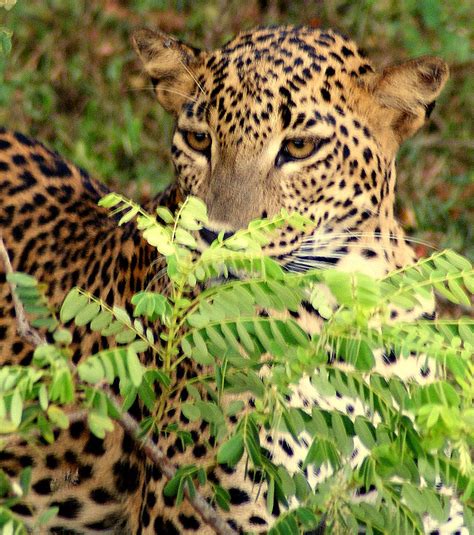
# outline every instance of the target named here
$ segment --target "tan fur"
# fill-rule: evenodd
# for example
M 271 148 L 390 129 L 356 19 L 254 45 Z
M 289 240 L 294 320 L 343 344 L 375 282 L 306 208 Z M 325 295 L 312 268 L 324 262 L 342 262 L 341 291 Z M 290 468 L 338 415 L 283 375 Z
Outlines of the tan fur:
M 422 57 L 384 68 L 381 73 L 374 75 L 373 79 L 368 82 L 369 90 L 389 115 L 397 144 L 412 136 L 425 122 L 427 108 L 439 95 L 449 76 L 449 70 L 447 64 L 442 59 L 431 56 Z

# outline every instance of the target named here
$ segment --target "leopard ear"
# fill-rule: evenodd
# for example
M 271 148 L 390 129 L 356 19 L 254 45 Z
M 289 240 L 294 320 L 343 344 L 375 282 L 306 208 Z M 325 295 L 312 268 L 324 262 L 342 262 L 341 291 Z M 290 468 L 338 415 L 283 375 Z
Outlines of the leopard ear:
M 188 100 L 193 91 L 196 84 L 192 71 L 195 66 L 199 63 L 200 51 L 181 42 L 175 38 L 160 31 L 154 31 L 147 29 L 142 29 L 135 32 L 132 38 L 134 47 L 152 81 L 157 98 L 161 105 L 168 111 L 177 115 L 185 101 Z
M 435 100 L 443 88 L 449 76 L 448 65 L 440 58 L 429 56 L 425 56 L 387 67 L 380 73 L 373 75 L 369 82 L 369 89 L 380 104 L 391 111 L 391 126 L 399 143 L 411 136 L 422 126 L 431 113 L 435 104 Z

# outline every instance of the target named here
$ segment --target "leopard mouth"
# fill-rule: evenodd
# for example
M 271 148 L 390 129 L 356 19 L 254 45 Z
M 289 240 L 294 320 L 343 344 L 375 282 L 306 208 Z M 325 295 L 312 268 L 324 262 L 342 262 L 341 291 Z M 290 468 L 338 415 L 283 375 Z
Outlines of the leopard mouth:
M 285 271 L 301 273 L 317 268 L 321 269 L 333 267 L 340 261 L 340 255 L 333 255 L 330 253 L 326 256 L 322 254 L 309 254 L 306 250 L 305 252 L 297 250 L 289 254 L 287 253 L 276 255 L 269 255 L 280 264 Z M 218 237 L 220 233 L 205 227 L 199 230 L 199 235 L 205 248 L 213 243 Z M 224 231 L 223 238 L 227 239 L 233 236 L 234 231 Z M 238 278 L 238 274 L 233 274 L 232 278 Z
M 314 269 L 325 269 L 333 267 L 340 261 L 340 257 L 331 255 L 325 256 L 321 255 L 295 254 L 290 255 L 284 254 L 277 258 L 284 270 L 291 272 L 302 273 Z
M 199 230 L 199 234 L 201 238 L 205 243 L 207 245 L 211 245 L 218 237 L 220 232 L 216 232 L 206 227 L 204 227 Z M 226 239 L 230 238 L 234 233 L 235 232 L 229 231 L 225 231 L 223 236 L 225 240 Z

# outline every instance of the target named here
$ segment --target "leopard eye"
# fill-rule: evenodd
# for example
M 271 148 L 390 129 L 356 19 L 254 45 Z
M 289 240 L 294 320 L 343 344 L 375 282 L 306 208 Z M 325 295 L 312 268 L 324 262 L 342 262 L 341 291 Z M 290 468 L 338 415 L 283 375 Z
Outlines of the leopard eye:
M 204 132 L 186 131 L 183 134 L 185 140 L 190 147 L 194 150 L 198 152 L 206 152 L 210 147 L 211 143 L 211 139 L 210 135 Z
M 312 155 L 316 148 L 316 143 L 314 139 L 306 138 L 296 138 L 285 141 L 283 148 L 287 156 L 293 159 L 305 159 Z

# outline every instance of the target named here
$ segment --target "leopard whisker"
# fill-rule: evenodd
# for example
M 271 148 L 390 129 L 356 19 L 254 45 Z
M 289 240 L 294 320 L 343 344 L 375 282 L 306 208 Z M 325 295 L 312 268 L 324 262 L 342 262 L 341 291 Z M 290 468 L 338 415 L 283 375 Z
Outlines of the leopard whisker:
M 160 91 L 167 92 L 181 96 L 192 102 L 196 103 L 199 101 L 195 98 L 191 96 L 181 92 L 171 89 L 156 87 L 155 90 Z
M 195 83 L 203 95 L 206 95 L 206 93 L 203 88 L 200 84 L 199 82 L 192 72 L 180 57 L 179 60 L 179 61 L 187 73 L 190 77 Z
M 323 244 L 318 242 L 314 244 L 307 244 L 303 245 L 296 250 L 294 254 L 298 254 L 299 251 L 306 252 L 312 252 L 315 254 L 323 253 L 326 254 L 325 247 L 329 246 L 338 247 L 344 247 L 346 246 L 351 249 L 364 249 L 371 248 L 372 244 L 357 243 L 353 243 L 348 244 L 343 241 L 333 241 Z M 379 250 L 390 252 L 396 249 L 396 246 L 386 246 L 379 244 L 375 244 L 373 248 Z M 340 254 L 344 256 L 344 252 Z M 332 251 L 328 251 L 329 253 Z
M 304 242 L 317 240 L 321 242 L 327 241 L 328 243 L 332 242 L 334 238 L 343 238 L 354 237 L 361 238 L 365 237 L 390 238 L 393 236 L 389 233 L 373 232 L 352 232 L 348 231 L 347 233 L 337 233 L 315 234 L 307 236 L 301 240 Z M 431 243 L 421 239 L 408 236 L 403 236 L 403 240 L 407 242 L 423 245 L 435 250 L 438 248 L 435 245 Z
M 322 270 L 333 267 L 335 266 L 332 262 L 314 261 L 307 261 L 296 259 L 291 259 L 287 264 L 283 264 L 283 268 L 290 272 L 303 272 L 307 271 L 311 269 L 322 269 Z

